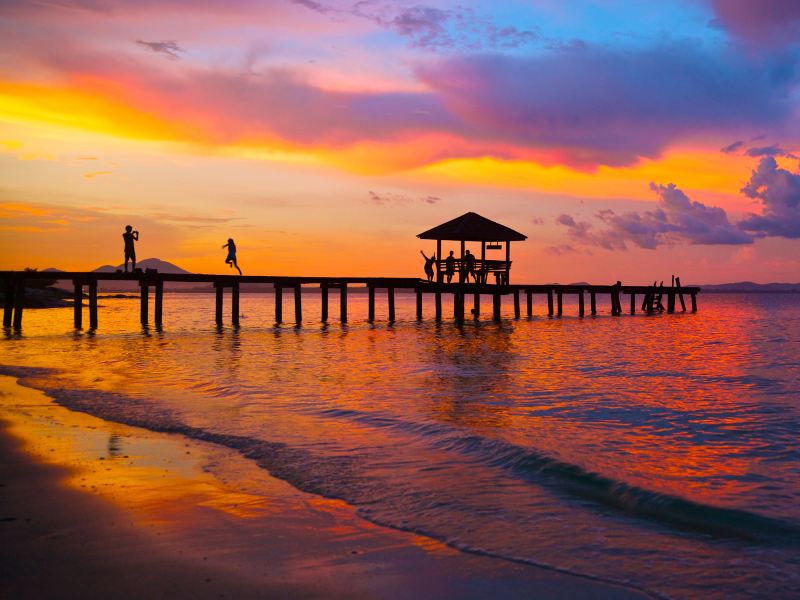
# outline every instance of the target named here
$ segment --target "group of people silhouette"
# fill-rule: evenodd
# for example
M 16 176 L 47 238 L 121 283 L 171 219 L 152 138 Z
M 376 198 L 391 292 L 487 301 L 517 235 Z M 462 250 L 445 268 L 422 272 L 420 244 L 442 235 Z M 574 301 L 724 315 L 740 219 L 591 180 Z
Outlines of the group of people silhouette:
M 124 242 L 124 272 L 128 273 L 128 263 L 131 262 L 131 272 L 136 271 L 136 263 L 135 242 L 139 240 L 139 231 L 133 229 L 132 225 L 126 225 L 125 231 L 122 235 Z M 236 268 L 241 276 L 243 273 L 238 264 L 236 253 L 237 251 L 235 243 L 232 238 L 228 238 L 227 243 L 221 246 L 223 249 L 228 248 L 228 253 L 225 262 L 231 268 Z
M 461 266 L 461 275 L 465 282 L 469 282 L 470 274 L 476 283 L 480 280 L 475 269 L 475 256 L 467 249 L 463 258 L 463 263 Z M 454 256 L 454 252 L 450 251 L 444 262 L 446 283 L 451 283 L 456 271 L 456 260 Z M 437 260 L 435 253 L 430 257 L 426 256 L 423 250 L 419 250 L 425 260 L 424 267 L 424 271 L 429 282 L 433 282 L 434 278 L 434 266 Z

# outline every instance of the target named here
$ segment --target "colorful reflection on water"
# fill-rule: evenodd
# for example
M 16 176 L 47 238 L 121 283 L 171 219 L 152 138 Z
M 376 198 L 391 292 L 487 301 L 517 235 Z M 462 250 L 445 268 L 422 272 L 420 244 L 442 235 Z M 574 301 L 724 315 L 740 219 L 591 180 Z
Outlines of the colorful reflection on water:
M 353 504 L 365 518 L 394 527 L 421 532 L 457 547 L 634 584 L 657 594 L 676 597 L 789 596 L 800 586 L 800 453 L 797 446 L 800 418 L 800 299 L 793 295 L 704 295 L 697 315 L 576 318 L 569 303 L 563 319 L 547 319 L 538 303 L 533 319 L 456 324 L 413 321 L 414 297 L 398 297 L 398 323 L 382 322 L 367 324 L 365 298 L 351 297 L 350 324 L 320 325 L 318 298 L 304 296 L 304 327 L 274 327 L 272 296 L 243 295 L 241 330 L 212 328 L 213 298 L 203 295 L 166 294 L 164 332 L 140 331 L 136 300 L 104 299 L 98 334 L 70 333 L 71 310 L 26 311 L 24 336 L 4 339 L 1 364 L 59 369 L 55 372 L 27 372 L 27 383 L 48 390 L 64 405 L 115 421 L 181 434 L 236 449 L 296 487 Z

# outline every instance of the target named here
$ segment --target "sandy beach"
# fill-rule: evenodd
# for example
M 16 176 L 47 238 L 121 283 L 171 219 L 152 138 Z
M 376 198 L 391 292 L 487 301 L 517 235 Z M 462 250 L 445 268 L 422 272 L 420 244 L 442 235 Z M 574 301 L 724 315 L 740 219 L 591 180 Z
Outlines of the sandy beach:
M 527 565 L 460 552 L 429 538 L 377 526 L 359 518 L 347 504 L 302 493 L 232 451 L 194 441 L 111 423 L 61 407 L 38 391 L 20 386 L 11 377 L 1 377 L 0 390 L 4 414 L 0 436 L 0 521 L 4 542 L 0 547 L 0 590 L 4 598 L 278 598 L 438 598 L 445 597 L 634 598 L 647 596 L 624 588 Z M 224 462 L 227 475 L 224 481 L 214 476 L 214 465 Z

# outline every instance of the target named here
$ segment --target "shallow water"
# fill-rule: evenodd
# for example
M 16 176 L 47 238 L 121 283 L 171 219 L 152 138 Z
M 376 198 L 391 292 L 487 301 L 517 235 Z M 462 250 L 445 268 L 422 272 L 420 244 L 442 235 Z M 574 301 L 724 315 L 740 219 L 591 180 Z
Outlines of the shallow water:
M 136 300 L 102 299 L 98 334 L 71 332 L 71 309 L 26 310 L 23 337 L 7 336 L 0 344 L 0 365 L 58 370 L 14 370 L 68 406 L 106 418 L 162 431 L 172 431 L 234 448 L 301 489 L 345 500 L 374 522 L 424 533 L 460 548 L 625 583 L 665 597 L 791 597 L 800 586 L 800 300 L 797 295 L 700 295 L 700 313 L 612 318 L 602 303 L 597 318 L 576 319 L 577 308 L 567 303 L 563 319 L 548 319 L 538 296 L 533 319 L 456 324 L 414 321 L 414 296 L 398 296 L 398 322 L 389 326 L 380 300 L 376 325 L 366 324 L 366 297 L 350 296 L 350 324 L 319 325 L 319 298 L 304 295 L 304 327 L 273 327 L 273 296 L 242 295 L 242 329 L 214 329 L 211 295 L 165 294 L 165 331 L 141 331 Z M 291 300 L 287 295 L 283 316 L 291 319 Z M 330 315 L 339 315 L 333 296 Z

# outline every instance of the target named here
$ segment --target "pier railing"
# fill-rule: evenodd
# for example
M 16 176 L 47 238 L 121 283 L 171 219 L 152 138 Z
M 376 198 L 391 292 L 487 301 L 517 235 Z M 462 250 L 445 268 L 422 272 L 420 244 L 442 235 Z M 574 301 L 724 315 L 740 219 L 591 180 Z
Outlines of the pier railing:
M 223 325 L 225 288 L 229 289 L 231 298 L 231 323 L 239 325 L 239 303 L 242 284 L 273 284 L 276 323 L 283 323 L 283 298 L 285 290 L 291 290 L 294 298 L 294 321 L 299 327 L 302 322 L 302 291 L 311 286 L 318 287 L 321 295 L 321 320 L 326 323 L 329 319 L 328 302 L 330 290 L 335 290 L 340 296 L 340 322 L 348 321 L 348 292 L 359 286 L 366 288 L 368 295 L 368 321 L 375 321 L 376 290 L 386 289 L 389 321 L 395 321 L 395 290 L 413 290 L 416 295 L 416 317 L 423 320 L 423 295 L 434 295 L 435 320 L 442 321 L 442 294 L 453 294 L 453 319 L 463 322 L 465 317 L 465 297 L 473 296 L 471 318 L 478 319 L 481 313 L 481 296 L 492 296 L 492 318 L 500 321 L 502 297 L 513 296 L 515 318 L 521 318 L 521 296 L 525 295 L 527 316 L 532 317 L 534 295 L 545 295 L 550 318 L 563 316 L 563 296 L 576 296 L 578 301 L 578 315 L 583 318 L 586 313 L 585 299 L 589 298 L 589 314 L 597 315 L 597 295 L 609 295 L 612 315 L 619 316 L 623 312 L 621 298 L 623 294 L 629 295 L 631 315 L 637 312 L 637 296 L 642 297 L 641 312 L 675 312 L 678 300 L 682 311 L 686 311 L 685 295 L 690 297 L 692 312 L 696 312 L 699 287 L 681 287 L 679 279 L 671 286 L 590 285 L 531 284 L 495 285 L 483 283 L 436 283 L 414 278 L 376 277 L 326 277 L 193 274 L 169 274 L 148 270 L 132 273 L 0 271 L 0 280 L 4 294 L 3 326 L 21 330 L 26 282 L 37 280 L 67 280 L 73 283 L 73 319 L 76 330 L 83 328 L 84 287 L 87 291 L 90 329 L 98 328 L 98 282 L 103 281 L 135 281 L 140 287 L 140 322 L 148 326 L 150 314 L 150 290 L 154 291 L 153 321 L 157 328 L 164 324 L 163 299 L 165 283 L 209 283 L 215 291 L 215 323 Z M 665 308 L 662 302 L 665 297 L 668 302 Z

